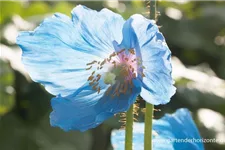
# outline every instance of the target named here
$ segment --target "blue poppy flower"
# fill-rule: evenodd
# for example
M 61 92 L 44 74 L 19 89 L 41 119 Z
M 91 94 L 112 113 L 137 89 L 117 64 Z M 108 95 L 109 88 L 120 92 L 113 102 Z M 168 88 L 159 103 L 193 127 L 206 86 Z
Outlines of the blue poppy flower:
M 51 126 L 58 126 L 66 131 L 73 129 L 83 131 L 95 127 L 116 113 L 126 111 L 135 100 L 139 94 L 148 102 L 155 105 L 167 103 L 175 92 L 171 75 L 170 51 L 165 42 L 164 38 L 153 21 L 147 19 L 140 15 L 133 15 L 126 21 L 119 15 L 107 9 L 103 9 L 98 12 L 81 5 L 79 5 L 72 10 L 72 19 L 64 14 L 56 13 L 51 17 L 44 20 L 34 31 L 26 32 L 21 32 L 17 38 L 17 43 L 23 51 L 22 60 L 29 74 L 34 81 L 43 84 L 48 92 L 56 96 L 51 101 L 53 111 L 50 116 Z
M 178 109 L 175 113 L 171 115 L 167 114 L 162 118 L 158 120 L 153 120 L 153 150 L 204 150 L 204 148 L 200 135 L 196 126 L 193 120 L 192 119 L 190 112 L 186 109 L 182 108 L 183 109 Z M 144 123 L 134 123 L 133 130 L 133 149 L 136 150 L 143 150 L 144 148 Z M 116 150 L 124 150 L 124 145 L 125 131 L 123 130 L 116 130 L 112 132 L 111 139 L 112 144 L 115 149 Z

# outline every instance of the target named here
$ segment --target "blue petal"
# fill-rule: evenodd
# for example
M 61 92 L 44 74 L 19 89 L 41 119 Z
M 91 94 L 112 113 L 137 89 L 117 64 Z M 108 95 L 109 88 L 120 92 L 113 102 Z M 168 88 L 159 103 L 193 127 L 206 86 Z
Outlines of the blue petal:
M 198 141 L 202 141 L 198 130 L 191 116 L 190 112 L 186 109 L 179 109 L 172 115 L 165 115 L 162 119 L 158 120 L 154 120 L 153 130 L 155 130 L 156 131 L 158 135 L 154 137 L 155 142 L 160 139 L 171 139 L 183 140 L 185 141 L 186 139 L 193 140 L 197 140 L 195 141 L 179 142 L 173 141 L 169 143 L 172 145 L 174 150 L 180 149 L 187 150 L 203 150 L 204 148 L 203 143 Z M 165 145 L 168 143 L 164 140 L 164 143 L 160 144 L 155 144 L 154 148 L 162 150 L 167 150 L 166 148 L 162 149 L 161 145 Z
M 113 12 L 105 8 L 103 9 L 99 12 L 90 9 L 84 6 L 80 5 L 79 5 L 73 9 L 71 13 L 72 13 L 72 19 L 74 23 L 74 24 L 79 26 L 79 31 L 83 36 L 88 43 L 97 49 L 99 49 L 104 52 L 105 51 L 113 50 L 113 43 L 112 43 L 114 40 L 120 43 L 122 39 L 122 31 L 123 25 L 125 22 L 123 18 L 120 15 Z
M 47 91 L 54 95 L 61 93 L 63 96 L 68 95 L 73 92 L 86 82 L 88 77 L 91 73 L 86 70 L 86 66 L 87 62 L 91 62 L 94 59 L 100 59 L 99 57 L 89 54 L 77 51 L 66 45 L 57 38 L 53 36 L 53 38 L 47 34 L 42 34 L 31 32 L 30 33 L 26 32 L 22 32 L 19 36 L 17 42 L 20 46 L 22 48 L 23 52 L 22 60 L 25 67 L 32 79 L 37 82 L 42 83 L 45 87 Z
M 195 125 L 188 110 L 186 109 L 179 109 L 172 115 L 166 115 L 162 118 L 158 120 L 154 120 L 153 123 L 153 131 L 157 133 L 157 135 L 153 135 L 153 150 L 204 150 L 204 147 L 202 142 L 175 142 L 176 139 L 177 140 L 183 140 L 187 139 L 191 140 L 195 139 L 196 141 L 201 140 L 198 130 Z M 143 144 L 144 146 L 144 123 L 134 123 L 133 140 L 133 149 L 143 150 L 144 149 Z M 124 145 L 125 131 L 123 130 L 116 130 L 112 132 L 111 139 L 112 144 L 114 148 L 114 150 L 124 150 Z M 170 141 L 170 140 L 174 140 L 174 141 Z
M 21 32 L 17 38 L 17 43 L 21 48 L 23 52 L 22 58 L 26 69 L 31 77 L 34 81 L 42 83 L 49 92 L 54 95 L 60 94 L 64 96 L 70 95 L 84 84 L 85 84 L 87 79 L 91 72 L 86 70 L 86 64 L 94 60 L 102 60 L 112 53 L 114 51 L 113 46 L 113 41 L 116 40 L 120 41 L 123 33 L 119 34 L 117 33 L 122 32 L 122 28 L 124 21 L 121 16 L 110 11 L 111 10 L 103 9 L 100 13 L 79 5 L 72 12 L 73 17 L 72 19 L 65 15 L 58 13 L 49 18 L 45 19 L 41 25 L 31 32 Z M 92 18 L 96 21 L 86 22 Z
M 170 99 L 174 94 L 176 90 L 176 89 L 173 85 L 174 82 L 171 75 L 172 70 L 171 61 L 171 54 L 169 48 L 168 48 L 162 35 L 160 32 L 157 32 L 148 44 L 144 45 L 141 49 L 143 62 L 143 66 L 147 69 L 144 69 L 143 73 L 147 76 L 143 78 L 143 86 L 142 90 L 141 95 L 146 101 L 155 105 L 169 103 Z
M 104 86 L 102 90 L 101 90 L 99 94 L 95 91 L 88 85 L 83 86 L 70 96 L 64 97 L 59 96 L 55 98 L 51 100 L 53 111 L 50 116 L 52 126 L 57 126 L 61 128 L 66 131 L 73 130 L 77 130 L 84 131 L 97 126 L 110 117 L 112 117 L 115 113 L 122 112 L 126 111 L 135 100 L 141 89 L 140 85 L 136 84 L 133 88 L 132 93 L 128 93 L 117 96 L 112 97 L 111 93 L 108 95 L 104 94 L 106 90 Z
M 120 45 L 121 47 L 126 48 L 133 48 L 137 46 L 137 45 L 139 46 L 145 44 L 155 33 L 158 29 L 156 25 L 155 27 L 152 20 L 149 20 L 138 14 L 134 14 L 136 15 L 132 15 L 125 23 L 122 30 L 123 34 L 123 39 Z M 149 28 L 151 28 L 151 30 L 145 30 Z
M 125 22 L 126 27 L 124 27 L 127 31 L 123 33 L 124 35 L 124 40 L 129 35 L 133 35 L 127 38 L 132 42 L 122 42 L 121 45 L 125 44 L 126 45 L 130 45 L 126 43 L 130 43 L 131 46 L 135 45 L 137 52 L 140 48 L 140 58 L 142 58 L 142 65 L 146 68 L 142 71 L 146 77 L 143 78 L 143 86 L 142 90 L 141 95 L 146 101 L 155 105 L 164 104 L 169 102 L 171 97 L 175 92 L 175 88 L 173 85 L 173 80 L 171 76 L 172 67 L 171 66 L 171 53 L 168 47 L 162 34 L 158 31 L 158 27 L 154 23 L 152 20 L 149 20 L 140 15 L 133 15 L 128 19 L 126 23 Z
M 127 49 L 134 48 L 137 44 L 137 36 L 135 34 L 134 30 L 132 28 L 133 19 L 131 18 L 130 18 L 124 23 L 122 31 L 123 35 L 123 39 L 120 45 L 119 44 L 120 49 Z

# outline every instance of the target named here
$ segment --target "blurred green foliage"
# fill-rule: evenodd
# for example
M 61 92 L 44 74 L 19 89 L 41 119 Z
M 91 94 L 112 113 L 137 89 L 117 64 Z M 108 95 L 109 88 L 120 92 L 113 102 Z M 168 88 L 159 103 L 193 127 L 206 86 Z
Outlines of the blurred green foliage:
M 13 87 L 14 83 L 14 76 L 13 71 L 10 67 L 9 64 L 6 63 L 1 60 L 0 59 L 0 64 L 1 68 L 0 73 L 0 93 L 1 97 L 0 102 L 0 116 L 4 115 L 5 114 L 10 111 L 13 107 L 15 103 L 15 96 Z
M 0 140 L 0 149 L 3 150 L 111 150 L 110 139 L 110 133 L 113 128 L 120 128 L 119 116 L 112 118 L 96 128 L 86 132 L 82 133 L 75 131 L 69 132 L 65 132 L 57 128 L 50 127 L 48 117 L 51 110 L 50 105 L 50 100 L 52 96 L 44 90 L 42 86 L 33 82 L 17 69 L 12 67 L 11 63 L 0 58 Z M 158 10 L 160 13 L 157 24 L 163 28 L 159 28 L 163 33 L 174 56 L 178 57 L 185 66 L 197 66 L 199 71 L 208 75 L 218 76 L 224 85 L 225 73 L 225 2 L 197 2 L 179 3 L 162 1 L 158 3 Z M 21 17 L 32 25 L 37 26 L 45 17 L 50 15 L 55 12 L 60 12 L 69 15 L 72 8 L 79 4 L 83 4 L 93 9 L 99 10 L 104 7 L 108 7 L 114 11 L 120 13 L 126 20 L 131 15 L 135 13 L 141 13 L 147 16 L 148 9 L 145 2 L 138 1 L 121 2 L 115 7 L 104 2 L 73 2 L 33 1 L 20 2 L 18 1 L 0 1 L 1 12 L 0 21 L 0 28 L 1 34 L 0 39 L 1 43 L 16 52 L 15 43 L 10 42 L 6 36 L 11 33 L 6 32 L 9 25 L 13 26 L 16 30 L 26 30 L 25 28 L 21 28 L 13 18 L 16 14 Z M 197 116 L 198 109 L 205 108 L 215 111 L 222 115 L 224 119 L 225 111 L 225 98 L 212 91 L 208 92 L 204 91 L 201 87 L 208 86 L 208 88 L 212 88 L 210 83 L 215 81 L 210 79 L 208 85 L 201 85 L 201 83 L 193 79 L 181 76 L 176 82 L 177 92 L 170 103 L 166 105 L 155 107 L 161 109 L 161 112 L 155 112 L 155 118 L 159 118 L 167 112 L 172 112 L 181 107 L 186 107 L 191 110 L 203 137 L 206 138 L 213 138 L 217 135 L 215 131 L 207 128 L 202 124 Z M 225 149 L 225 145 L 213 143 L 206 143 L 206 150 L 221 150 Z M 136 118 L 142 122 L 144 114 L 140 110 L 140 115 Z M 144 108 L 144 101 L 139 100 L 140 108 Z M 208 64 L 208 68 L 202 67 L 201 63 Z M 16 35 L 11 35 L 13 39 Z M 171 7 L 173 11 L 171 15 Z M 172 18 L 178 16 L 178 18 Z
M 70 12 L 75 5 L 67 2 L 61 1 L 63 2 L 52 2 L 36 1 L 28 3 L 24 3 L 17 1 L 19 2 L 13 1 L 1 1 L 1 13 L 0 24 L 4 24 L 6 22 L 10 20 L 13 15 L 18 15 L 25 18 L 32 16 L 43 15 L 45 15 L 49 13 L 59 12 L 64 13 L 68 15 L 70 14 Z

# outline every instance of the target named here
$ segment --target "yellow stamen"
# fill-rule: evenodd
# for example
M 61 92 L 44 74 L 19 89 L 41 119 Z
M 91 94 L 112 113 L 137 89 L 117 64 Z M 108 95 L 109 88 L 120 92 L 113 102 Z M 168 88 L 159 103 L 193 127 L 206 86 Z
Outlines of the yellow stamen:
M 128 84 L 126 80 L 123 87 L 123 88 L 121 92 L 122 93 L 124 93 L 125 94 L 127 90 L 128 86 Z
M 100 80 L 101 76 L 99 73 L 97 76 L 97 80 L 96 81 L 98 82 Z
M 126 68 L 123 72 L 124 77 L 125 76 L 128 76 L 129 74 L 128 70 Z
M 124 51 L 126 50 L 124 49 L 120 50 L 122 51 L 117 52 L 117 55 L 123 52 Z
M 115 65 L 113 66 L 116 67 L 116 62 L 114 61 L 111 63 Z
M 95 78 L 93 81 L 89 83 L 90 86 L 94 84 L 96 80 Z
M 90 75 L 87 81 L 89 81 L 93 80 L 94 76 L 91 75 L 91 77 Z
M 111 60 L 111 58 L 107 58 L 107 61 L 110 62 Z
M 101 89 L 100 88 L 99 86 L 98 88 L 98 94 L 99 94 Z
M 101 61 L 97 61 L 95 60 L 91 62 L 86 64 L 89 68 L 86 68 L 86 70 L 90 70 L 90 69 L 94 68 L 90 76 L 88 77 L 89 85 L 92 86 L 92 89 L 97 91 L 99 94 L 101 90 L 101 87 L 99 86 L 99 82 L 101 78 L 101 74 L 97 74 L 96 71 L 103 68 L 106 63 L 111 63 L 109 64 L 115 68 L 110 68 L 113 70 L 110 70 L 105 74 L 104 75 L 104 83 L 106 84 L 110 84 L 111 86 L 106 90 L 105 94 L 112 93 L 110 97 L 118 96 L 123 93 L 125 94 L 126 92 L 131 90 L 132 92 L 132 87 L 133 85 L 132 80 L 133 79 L 129 80 L 132 75 L 132 78 L 136 78 L 137 74 L 136 76 L 135 70 L 132 65 L 128 64 L 127 62 L 133 61 L 132 62 L 136 61 L 136 59 L 130 60 L 129 56 L 128 56 L 124 53 L 125 49 L 123 49 L 118 52 L 114 52 L 109 55 L 109 57 Z M 122 56 L 122 60 L 121 64 L 114 59 L 115 58 L 112 58 L 120 54 L 120 60 Z M 133 49 L 129 49 L 129 53 L 134 55 L 135 54 L 135 50 Z M 137 57 L 138 62 L 141 63 L 141 59 Z M 143 73 L 140 75 L 145 76 Z M 126 62 L 123 61 L 125 60 Z
M 112 89 L 112 86 L 111 86 L 106 90 L 105 94 L 106 93 L 107 96 Z
M 86 64 L 87 65 L 91 65 L 97 62 L 97 60 L 96 62 L 95 60 L 91 62 Z
M 97 90 L 97 85 L 100 83 L 95 84 L 92 88 L 93 90 Z
M 142 71 L 142 77 L 145 77 L 145 75 Z
M 87 67 L 86 70 L 90 70 L 92 67 L 91 65 L 88 69 Z
M 105 64 L 106 60 L 105 58 L 104 61 L 102 61 L 100 65 L 101 65 L 101 66 Z
M 135 53 L 134 49 L 129 49 L 129 52 L 134 55 Z
M 109 56 L 112 57 L 116 56 L 116 53 L 114 52 Z
M 132 63 L 136 61 L 136 59 L 134 59 L 133 58 Z
M 112 57 L 116 56 L 116 53 L 114 51 L 109 57 L 110 58 L 106 60 L 108 60 L 108 62 L 110 62 Z
M 120 91 L 119 92 L 123 93 L 123 90 L 125 85 L 122 83 L 120 87 Z

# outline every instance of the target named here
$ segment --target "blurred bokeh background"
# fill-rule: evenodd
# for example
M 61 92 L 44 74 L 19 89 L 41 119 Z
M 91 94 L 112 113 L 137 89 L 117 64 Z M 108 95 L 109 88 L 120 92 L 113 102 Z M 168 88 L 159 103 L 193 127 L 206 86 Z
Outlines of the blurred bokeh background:
M 0 1 L 0 8 L 1 13 L 0 24 L 0 39 L 1 43 L 0 72 L 0 150 L 112 150 L 110 139 L 111 130 L 115 128 L 120 128 L 121 125 L 119 116 L 112 118 L 96 128 L 82 133 L 77 131 L 65 132 L 57 128 L 50 127 L 49 122 L 49 113 L 51 112 L 50 101 L 52 95 L 48 94 L 43 87 L 39 84 L 32 82 L 20 61 L 21 55 L 21 51 L 15 43 L 16 37 L 19 31 L 26 30 L 32 30 L 46 17 L 50 16 L 55 12 L 60 12 L 69 15 L 72 8 L 79 4 L 83 4 L 93 9 L 99 10 L 104 7 L 106 7 L 120 14 L 126 19 L 131 15 L 135 13 L 140 13 L 147 16 L 147 12 L 146 3 L 142 1 L 120 1 L 116 0 L 112 1 L 91 2 L 65 1 L 28 1 Z M 161 106 L 157 106 L 161 111 L 155 111 L 155 118 L 159 118 L 166 113 L 172 113 L 177 109 L 182 107 L 189 108 L 192 112 L 195 121 L 203 138 L 215 138 L 219 140 L 217 143 L 205 143 L 206 150 L 225 150 L 225 1 L 216 1 L 206 2 L 200 1 L 190 2 L 184 0 L 177 2 L 167 2 L 163 1 L 159 2 L 157 8 L 160 13 L 158 19 L 158 24 L 165 37 L 173 55 L 173 76 L 176 82 L 177 92 L 169 104 Z M 144 100 L 139 100 L 140 107 L 139 116 L 135 116 L 139 121 L 143 121 L 144 115 L 140 108 L 144 108 Z

